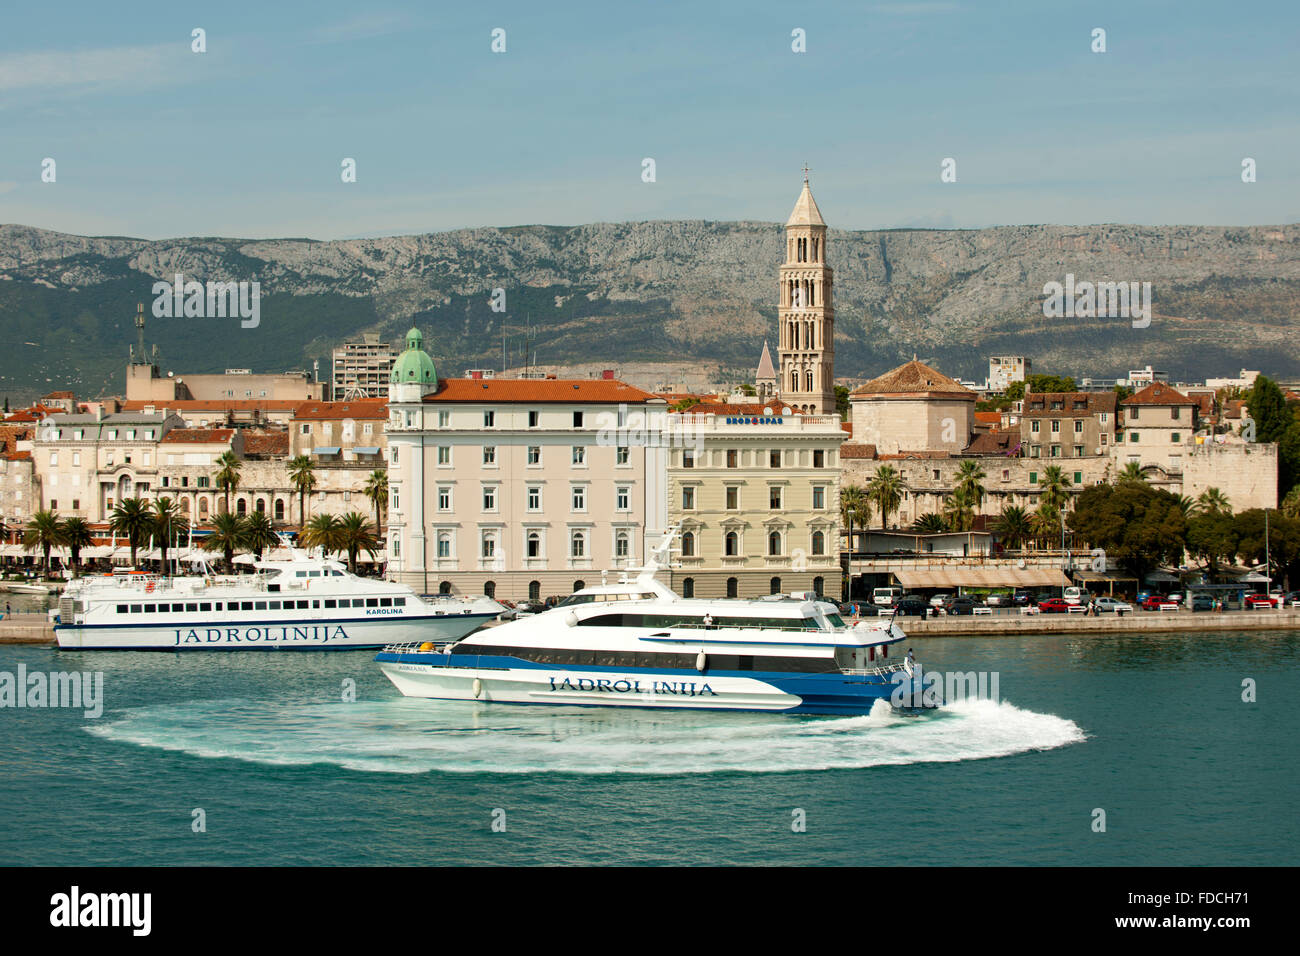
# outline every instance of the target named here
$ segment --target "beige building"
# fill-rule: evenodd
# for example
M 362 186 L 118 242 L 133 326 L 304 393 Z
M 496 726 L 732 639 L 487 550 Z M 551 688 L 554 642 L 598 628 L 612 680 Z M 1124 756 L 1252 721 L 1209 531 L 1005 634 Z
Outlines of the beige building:
M 974 407 L 977 400 L 977 393 L 916 359 L 860 386 L 849 395 L 854 444 L 874 445 L 877 455 L 890 455 L 911 452 L 936 452 L 959 453 L 967 447 L 974 432 Z
M 1025 382 L 1032 370 L 1032 361 L 1024 356 L 994 356 L 989 358 L 989 369 L 985 387 L 990 393 L 1004 393 L 1011 382 Z
M 388 413 L 386 398 L 304 403 L 296 409 L 290 424 L 290 458 L 302 455 L 311 457 L 320 464 L 351 464 L 372 468 L 384 468 L 386 445 L 384 428 Z
M 20 425 L 1 425 L 0 430 L 0 524 L 12 529 L 25 523 L 34 511 L 33 502 L 39 503 L 39 490 L 32 453 L 34 428 Z
M 802 191 L 786 224 L 785 262 L 779 268 L 780 292 L 778 313 L 780 362 L 779 397 L 782 403 L 808 413 L 835 413 L 837 406 L 834 389 L 834 320 L 832 270 L 826 263 L 827 227 L 812 196 L 806 175 Z
M 335 401 L 344 401 L 362 398 L 387 398 L 390 374 L 398 354 L 396 347 L 389 343 L 381 341 L 379 335 L 374 333 L 363 333 L 361 341 L 345 343 L 334 349 L 332 355 L 332 396 Z
M 1167 384 L 1157 381 L 1122 401 L 1121 440 L 1116 442 L 1114 453 L 1121 468 L 1132 461 L 1143 467 L 1156 466 L 1171 474 L 1181 475 L 1188 450 L 1194 445 L 1194 435 L 1198 427 L 1197 417 L 1198 403 Z
M 424 592 L 483 593 L 515 601 L 564 594 L 600 580 L 603 573 L 643 563 L 649 534 L 657 540 L 665 525 L 660 503 L 663 443 L 653 420 L 667 405 L 656 396 L 614 380 L 439 379 L 415 329 L 391 374 L 387 432 L 389 459 L 389 576 Z
M 1021 403 L 1020 434 L 1025 456 L 1032 459 L 1045 458 L 1064 458 L 1073 459 L 1110 455 L 1117 435 L 1117 395 L 1113 392 L 1070 392 L 1066 393 L 1027 393 Z
M 668 524 L 681 527 L 680 552 L 671 573 L 672 586 L 685 597 L 755 597 L 771 593 L 814 591 L 838 598 L 842 588 L 839 558 L 839 449 L 844 435 L 838 415 L 787 414 L 780 406 L 709 404 L 671 415 L 666 487 Z

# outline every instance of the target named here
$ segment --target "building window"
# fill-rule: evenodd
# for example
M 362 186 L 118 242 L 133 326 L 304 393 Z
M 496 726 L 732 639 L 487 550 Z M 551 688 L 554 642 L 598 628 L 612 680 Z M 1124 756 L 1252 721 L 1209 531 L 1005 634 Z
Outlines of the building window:
M 726 468 L 738 468 L 738 451 L 735 449 L 728 449 L 726 452 Z
M 1031 485 L 1037 483 L 1037 472 L 1031 471 L 1029 474 L 1029 482 Z
M 814 578 L 813 585 L 814 593 L 820 597 L 824 595 L 825 582 L 823 577 L 819 576 Z
M 541 450 L 540 446 L 529 446 L 527 456 L 527 461 L 528 465 L 535 466 L 540 465 L 541 461 Z
M 1073 455 L 1076 457 L 1082 457 L 1084 453 L 1084 446 L 1080 445 L 1074 445 L 1073 448 Z
M 782 506 L 782 488 L 775 486 L 769 489 L 769 506 L 770 510 L 780 510 Z
M 283 499 L 277 499 L 274 504 L 274 520 L 279 521 L 283 521 L 285 516 L 285 507 Z
M 399 449 L 397 446 L 393 446 L 390 451 L 390 456 L 391 464 L 397 465 L 399 458 Z
M 630 450 L 629 446 L 617 446 L 616 451 L 616 465 L 627 465 L 630 461 Z
M 1139 433 L 1135 431 L 1130 433 L 1130 443 L 1137 443 L 1139 440 Z
M 1051 423 L 1051 432 L 1055 434 L 1060 432 L 1060 420 L 1053 420 Z
M 440 410 L 439 412 L 438 423 L 439 427 L 449 427 L 450 423 L 450 414 L 449 410 Z
M 683 451 L 682 468 L 694 468 L 696 459 L 694 450 L 686 449 Z
M 451 557 L 451 542 L 449 533 L 443 532 L 438 535 L 437 542 L 437 557 L 441 559 L 446 559 Z
M 540 486 L 529 486 L 527 489 L 527 510 L 531 512 L 536 512 L 541 510 L 542 490 Z
M 532 410 L 528 412 L 528 428 L 535 428 L 539 426 L 540 418 L 540 412 L 538 411 Z
M 1171 419 L 1176 421 L 1180 419 L 1181 413 L 1181 408 L 1177 407 L 1171 408 Z
M 494 581 L 487 581 L 484 585 L 484 595 L 489 598 L 494 598 L 495 594 L 495 588 L 496 586 Z
M 820 449 L 815 449 L 813 452 L 813 468 L 824 468 L 826 452 Z
M 585 549 L 586 539 L 585 531 L 574 531 L 571 535 L 571 548 L 570 553 L 572 558 L 581 558 L 585 557 L 586 547 Z
M 941 473 L 939 469 L 932 469 L 932 480 L 939 481 Z
M 781 468 L 781 450 L 774 449 L 769 452 L 769 464 L 771 468 Z
M 781 577 L 773 577 L 770 581 L 770 594 L 781 594 Z
M 726 489 L 726 510 L 739 510 L 739 488 L 736 486 L 728 486 Z
M 687 486 L 682 488 L 682 509 L 687 511 L 694 510 L 695 506 L 695 488 L 692 486 Z
M 585 446 L 572 446 L 572 465 L 579 466 L 585 465 Z
M 1051 445 L 1051 457 L 1055 458 L 1061 456 L 1061 445 Z
M 485 559 L 489 559 L 495 557 L 496 553 L 496 543 L 495 532 L 484 532 L 481 543 L 481 556 Z
M 583 411 L 574 411 L 572 419 L 574 428 L 579 428 L 583 427 L 584 415 Z
M 496 446 L 483 446 L 483 453 L 482 458 L 484 466 L 496 465 Z
M 779 532 L 775 531 L 769 533 L 768 542 L 769 552 L 769 556 L 777 556 L 781 554 L 781 536 Z
M 574 486 L 572 490 L 572 510 L 575 512 L 586 512 L 586 490 L 585 486 Z
M 540 592 L 541 586 L 539 581 L 534 580 L 529 583 L 529 601 L 536 601 L 540 600 Z
M 696 541 L 695 536 L 693 532 L 685 532 L 682 537 L 682 557 L 694 557 Z
M 526 547 L 526 553 L 529 558 L 537 558 L 541 556 L 541 534 L 537 531 L 530 531 L 527 536 Z
M 1083 434 L 1083 424 L 1082 420 L 1075 420 L 1073 424 L 1073 429 L 1075 434 Z
M 811 539 L 811 551 L 814 556 L 821 556 L 825 554 L 825 534 L 820 530 L 813 533 Z
M 485 410 L 483 414 L 483 426 L 486 428 L 491 428 L 495 426 L 495 412 L 492 410 Z
M 615 541 L 615 558 L 628 559 L 630 548 L 630 541 L 629 534 L 625 531 L 617 533 Z
M 733 557 L 739 555 L 739 537 L 737 532 L 733 531 L 728 531 L 724 538 L 724 552 L 725 556 Z
M 1180 443 L 1180 433 L 1175 432 L 1171 434 L 1171 443 Z
M 452 488 L 444 486 L 438 488 L 438 510 L 441 512 L 447 512 L 452 510 Z
M 497 490 L 495 486 L 487 486 L 482 489 L 483 501 L 483 510 L 486 512 L 496 512 L 496 496 Z
M 449 466 L 451 463 L 451 450 L 450 446 L 439 446 L 437 452 L 437 462 L 439 466 Z
M 1074 484 L 1081 485 L 1083 481 L 1083 476 L 1081 471 L 1075 471 L 1073 478 Z
M 821 486 L 814 486 L 812 490 L 812 506 L 814 510 L 825 510 L 825 487 Z
M 1140 407 L 1135 405 L 1129 408 L 1128 412 L 1129 418 L 1133 420 L 1138 420 L 1139 416 Z
M 630 499 L 631 489 L 627 486 L 618 486 L 616 493 L 616 511 L 625 512 L 630 510 Z
M 1031 433 L 1036 434 L 1040 432 L 1040 420 L 1031 420 L 1030 427 L 1031 425 Z
M 726 582 L 726 596 L 729 598 L 734 598 L 738 597 L 738 579 L 735 577 L 729 577 Z
M 685 598 L 694 598 L 695 594 L 695 583 L 693 578 L 688 577 L 682 580 L 682 596 Z

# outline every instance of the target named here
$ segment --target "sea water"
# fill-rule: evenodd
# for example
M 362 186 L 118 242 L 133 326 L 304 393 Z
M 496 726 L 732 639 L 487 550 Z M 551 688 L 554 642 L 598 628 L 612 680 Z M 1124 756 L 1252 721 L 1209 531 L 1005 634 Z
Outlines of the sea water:
M 52 706 L 0 708 L 0 865 L 549 864 L 1296 864 L 1300 833 L 1292 810 L 1300 793 L 1297 751 L 1300 633 L 1193 633 L 916 639 L 909 643 L 928 671 L 997 672 L 1000 700 L 954 700 L 934 711 L 910 716 L 880 705 L 868 716 L 843 718 L 426 701 L 401 697 L 376 667 L 372 652 L 65 652 L 43 647 L 0 646 L 0 673 L 102 672 L 103 716 Z

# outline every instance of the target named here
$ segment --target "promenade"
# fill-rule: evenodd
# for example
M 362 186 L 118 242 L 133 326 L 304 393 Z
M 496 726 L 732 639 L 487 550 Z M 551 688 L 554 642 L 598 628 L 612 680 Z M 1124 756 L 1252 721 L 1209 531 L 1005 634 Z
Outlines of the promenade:
M 907 634 L 917 636 L 983 636 L 1038 634 L 1097 634 L 1131 632 L 1244 631 L 1300 630 L 1300 609 L 1289 608 L 1282 610 L 1195 612 L 1187 610 L 1156 612 L 1136 611 L 1119 616 L 1111 613 L 1096 617 L 1079 614 L 1045 614 L 1023 615 L 1016 611 L 985 615 L 942 616 L 923 620 L 917 617 L 899 617 L 897 623 Z

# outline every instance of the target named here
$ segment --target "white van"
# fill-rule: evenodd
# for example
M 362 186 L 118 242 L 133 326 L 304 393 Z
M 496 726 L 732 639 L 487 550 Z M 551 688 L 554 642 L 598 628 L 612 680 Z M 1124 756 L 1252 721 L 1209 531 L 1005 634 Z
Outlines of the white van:
M 1091 596 L 1086 588 L 1073 586 L 1064 587 L 1063 596 L 1064 600 L 1069 604 L 1074 605 L 1081 605 L 1090 603 Z
M 904 595 L 904 588 L 897 586 L 876 588 L 872 591 L 872 603 L 878 606 L 892 606 Z

